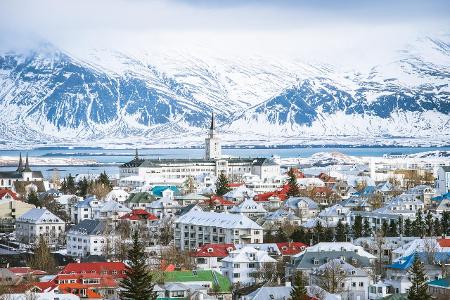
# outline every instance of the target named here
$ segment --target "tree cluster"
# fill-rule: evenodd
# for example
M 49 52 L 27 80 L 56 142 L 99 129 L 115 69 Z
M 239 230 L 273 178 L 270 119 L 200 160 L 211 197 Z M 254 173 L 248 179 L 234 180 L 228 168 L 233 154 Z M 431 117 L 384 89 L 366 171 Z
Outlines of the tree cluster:
M 100 199 L 104 197 L 112 190 L 113 186 L 108 176 L 105 171 L 99 175 L 99 177 L 95 180 L 89 180 L 84 177 L 83 179 L 76 183 L 74 177 L 70 174 L 65 178 L 61 184 L 61 191 L 66 194 L 74 194 L 83 197 L 87 195 L 94 195 Z
M 70 221 L 70 217 L 67 213 L 63 206 L 58 202 L 55 200 L 53 196 L 49 195 L 39 198 L 35 192 L 30 192 L 27 197 L 26 202 L 35 206 L 39 208 L 43 208 L 44 207 L 57 216 L 66 222 Z
M 221 172 L 218 177 L 216 183 L 216 195 L 221 196 L 222 196 L 230 191 L 231 189 L 229 186 L 229 182 L 227 177 L 224 172 Z

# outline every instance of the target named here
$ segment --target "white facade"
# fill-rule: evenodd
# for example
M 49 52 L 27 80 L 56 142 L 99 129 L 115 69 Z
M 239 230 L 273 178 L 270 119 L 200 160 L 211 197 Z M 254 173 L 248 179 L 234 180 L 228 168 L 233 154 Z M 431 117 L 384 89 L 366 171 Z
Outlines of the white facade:
M 238 250 L 231 251 L 228 256 L 222 259 L 222 267 L 221 269 L 224 276 L 228 277 L 232 284 L 249 285 L 255 283 L 255 278 L 251 277 L 251 274 L 258 270 L 266 263 L 270 263 L 274 264 L 277 262 L 274 258 L 270 257 L 266 251 L 258 250 L 250 246 L 246 246 Z
M 245 216 L 241 215 L 223 213 L 207 212 L 191 211 L 175 220 L 175 229 L 174 233 L 175 245 L 178 249 L 185 250 L 193 250 L 204 244 L 215 243 L 240 244 L 257 243 L 263 243 L 263 228 L 259 225 Z
M 38 243 L 40 235 L 44 237 L 49 245 L 55 245 L 59 244 L 59 240 L 65 232 L 65 222 L 46 209 L 32 208 L 21 216 L 16 219 L 16 227 L 15 231 L 17 240 L 27 243 Z
M 85 257 L 91 255 L 103 255 L 108 251 L 112 252 L 114 245 L 114 241 L 118 239 L 118 237 L 107 232 L 107 225 L 105 221 L 97 220 L 83 220 L 68 231 L 66 236 L 67 248 L 67 255 L 75 257 Z
M 446 193 L 450 191 L 450 166 L 443 166 L 439 168 L 437 172 L 436 189 L 437 194 L 441 195 Z

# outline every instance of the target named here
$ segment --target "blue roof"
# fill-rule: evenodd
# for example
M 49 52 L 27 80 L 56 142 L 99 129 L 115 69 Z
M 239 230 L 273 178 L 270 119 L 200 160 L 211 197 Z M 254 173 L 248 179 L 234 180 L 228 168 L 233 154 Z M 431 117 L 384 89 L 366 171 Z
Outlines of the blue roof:
M 97 200 L 95 196 L 90 196 L 86 198 L 82 201 L 76 204 L 75 207 L 80 208 L 88 208 L 90 207 L 90 203 L 93 201 L 97 201 Z
M 179 190 L 176 186 L 154 186 L 151 191 L 152 191 L 152 194 L 157 197 L 162 197 L 162 192 L 165 190 L 169 189 L 173 191 L 175 196 L 181 194 Z
M 430 285 L 438 286 L 446 288 L 450 288 L 450 277 L 446 277 L 448 278 L 444 278 L 436 280 L 434 280 L 427 283 Z
M 447 194 L 442 194 L 442 195 L 431 198 L 432 201 L 441 201 L 445 199 L 450 199 L 450 192 L 445 193 Z
M 414 258 L 416 254 L 418 255 L 420 260 L 425 263 L 426 261 L 427 263 L 429 253 L 421 252 L 419 253 L 415 253 L 408 256 L 402 257 L 397 260 L 397 261 L 390 265 L 387 265 L 388 268 L 402 270 L 406 270 L 410 268 L 414 261 Z M 434 261 L 439 262 L 446 262 L 446 263 L 450 262 L 450 253 L 448 252 L 436 252 L 435 254 Z
M 368 186 L 362 191 L 362 195 L 365 196 L 373 194 L 376 190 L 376 187 L 374 186 Z

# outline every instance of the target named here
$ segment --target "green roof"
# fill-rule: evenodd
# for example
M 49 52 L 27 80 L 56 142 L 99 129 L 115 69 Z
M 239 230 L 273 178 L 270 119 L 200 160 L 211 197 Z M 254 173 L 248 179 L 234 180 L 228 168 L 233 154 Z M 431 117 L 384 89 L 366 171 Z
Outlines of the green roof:
M 439 287 L 450 288 L 450 277 L 446 277 L 448 278 L 444 278 L 436 280 L 435 280 L 428 282 L 428 285 L 439 286 Z
M 165 272 L 165 282 L 177 282 L 184 283 L 200 281 L 207 281 L 218 284 L 220 288 L 220 292 L 226 293 L 231 291 L 231 284 L 228 278 L 219 273 L 215 271 L 209 270 L 200 270 L 196 271 L 179 271 Z
M 131 194 L 127 200 L 127 202 L 132 203 L 150 203 L 156 200 L 156 199 L 154 196 L 147 192 L 140 192 L 132 194 Z

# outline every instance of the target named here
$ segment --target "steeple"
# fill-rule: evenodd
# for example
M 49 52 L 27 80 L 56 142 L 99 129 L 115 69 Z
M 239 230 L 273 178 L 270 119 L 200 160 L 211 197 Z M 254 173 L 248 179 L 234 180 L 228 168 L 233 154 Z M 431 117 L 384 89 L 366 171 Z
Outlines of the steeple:
M 23 163 L 21 153 L 20 154 L 18 167 L 16 171 L 18 172 L 22 172 L 23 170 Z
M 211 117 L 211 121 L 209 133 L 205 140 L 205 158 L 209 160 L 212 159 L 220 159 L 221 157 L 221 150 L 220 139 L 215 129 L 215 123 L 214 112 L 212 112 Z
M 25 168 L 24 166 L 23 172 L 31 172 L 31 168 L 29 166 L 28 152 L 26 155 Z
M 135 154 L 135 158 L 134 158 L 136 161 L 139 160 L 138 150 L 136 147 Z
M 211 119 L 210 130 L 215 130 L 215 125 L 214 112 L 212 112 Z

